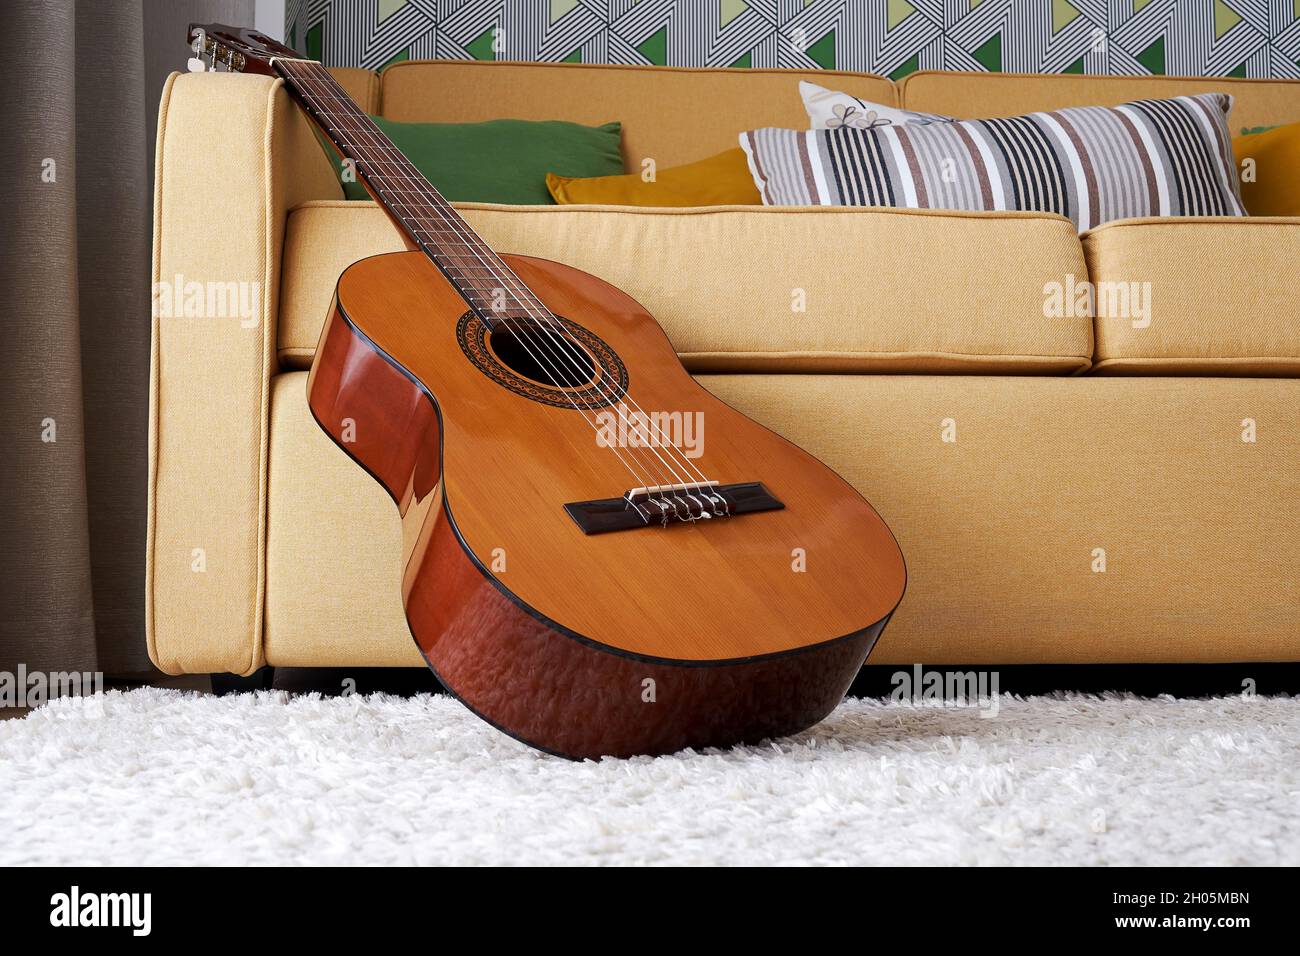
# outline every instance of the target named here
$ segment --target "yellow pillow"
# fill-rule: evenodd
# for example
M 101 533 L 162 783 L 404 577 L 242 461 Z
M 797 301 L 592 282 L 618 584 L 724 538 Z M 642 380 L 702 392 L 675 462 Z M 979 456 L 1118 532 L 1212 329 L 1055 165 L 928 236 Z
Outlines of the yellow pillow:
M 1242 174 L 1241 164 L 1248 158 L 1254 159 L 1253 181 L 1243 181 L 1241 185 L 1244 204 L 1251 216 L 1300 216 L 1300 123 L 1293 123 L 1265 131 L 1238 136 L 1233 139 L 1233 146 L 1238 166 L 1238 176 Z
M 744 151 L 737 147 L 703 160 L 658 171 L 654 182 L 644 182 L 641 173 L 587 178 L 567 178 L 548 173 L 546 180 L 548 189 L 558 204 L 587 204 L 676 207 L 724 205 L 761 205 L 761 198 L 750 173 Z

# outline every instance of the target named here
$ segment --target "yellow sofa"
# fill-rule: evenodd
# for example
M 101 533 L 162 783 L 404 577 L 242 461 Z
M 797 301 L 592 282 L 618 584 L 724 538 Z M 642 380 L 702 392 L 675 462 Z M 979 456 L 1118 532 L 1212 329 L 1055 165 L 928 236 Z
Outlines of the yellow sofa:
M 621 286 L 658 316 L 691 371 L 721 397 L 812 451 L 854 483 L 888 520 L 909 560 L 909 592 L 871 660 L 880 663 L 1184 662 L 1300 660 L 1300 312 L 1296 292 L 1300 219 L 1134 220 L 1109 224 L 1079 238 L 1065 218 L 1041 214 L 735 207 L 679 210 L 462 205 L 463 214 L 496 248 L 566 261 Z M 255 75 L 183 75 L 168 81 L 161 106 L 157 161 L 154 282 L 260 290 L 251 312 L 202 317 L 155 309 L 150 440 L 147 625 L 150 656 L 166 673 L 251 672 L 261 666 L 420 665 L 399 605 L 401 523 L 387 496 L 316 427 L 305 405 L 306 374 L 338 272 L 357 258 L 402 247 L 374 204 L 344 202 L 326 159 L 279 84 Z M 336 75 L 369 111 L 401 120 L 464 121 L 504 116 L 623 123 L 629 169 L 650 155 L 663 167 L 732 147 L 740 130 L 757 125 L 807 126 L 795 85 L 800 78 L 913 109 L 973 117 L 1220 89 L 1234 94 L 1233 128 L 1300 120 L 1300 82 L 917 73 L 901 83 L 850 73 L 413 61 L 376 74 L 342 69 Z M 1146 318 L 1047 307 L 1048 291 L 1088 282 L 1145 292 Z

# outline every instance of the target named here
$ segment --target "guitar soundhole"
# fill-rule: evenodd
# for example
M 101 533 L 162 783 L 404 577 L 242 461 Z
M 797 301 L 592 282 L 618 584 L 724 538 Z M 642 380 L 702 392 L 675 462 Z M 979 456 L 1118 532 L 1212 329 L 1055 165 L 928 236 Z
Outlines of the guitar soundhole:
M 457 338 L 463 352 L 476 368 L 502 386 L 534 401 L 563 408 L 595 409 L 615 404 L 626 394 L 628 375 L 625 365 L 610 346 L 589 330 L 563 317 L 555 317 L 562 327 L 521 319 L 502 320 L 492 329 L 474 312 L 466 312 L 457 323 Z
M 566 389 L 578 389 L 593 384 L 596 374 L 595 364 L 587 350 L 569 340 L 536 328 L 502 328 L 488 334 L 488 344 L 499 360 L 516 373 L 540 386 L 556 386 Z

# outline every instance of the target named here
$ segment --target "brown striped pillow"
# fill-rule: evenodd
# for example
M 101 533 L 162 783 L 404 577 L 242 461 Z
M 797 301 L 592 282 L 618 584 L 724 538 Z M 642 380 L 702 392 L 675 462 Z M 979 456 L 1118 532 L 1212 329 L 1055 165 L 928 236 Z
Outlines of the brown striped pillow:
M 1150 216 L 1244 216 L 1226 118 L 1233 101 L 1228 94 L 1207 94 L 1132 102 L 1116 107 L 1072 108 L 1008 118 L 911 125 L 800 131 L 770 128 L 743 132 L 739 138 L 765 206 L 879 206 L 968 210 L 1028 210 L 1061 213 L 1074 221 L 1080 232 L 1114 219 Z

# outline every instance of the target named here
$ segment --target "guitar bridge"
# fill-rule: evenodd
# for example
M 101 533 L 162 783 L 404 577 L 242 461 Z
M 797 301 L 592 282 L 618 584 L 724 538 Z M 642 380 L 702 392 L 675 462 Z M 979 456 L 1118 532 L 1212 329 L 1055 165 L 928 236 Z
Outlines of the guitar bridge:
M 785 505 L 758 482 L 723 484 L 715 482 L 633 488 L 619 497 L 570 503 L 563 505 L 566 511 L 586 535 L 659 526 L 664 527 L 676 522 L 686 523 L 726 518 L 741 514 L 783 509 Z

